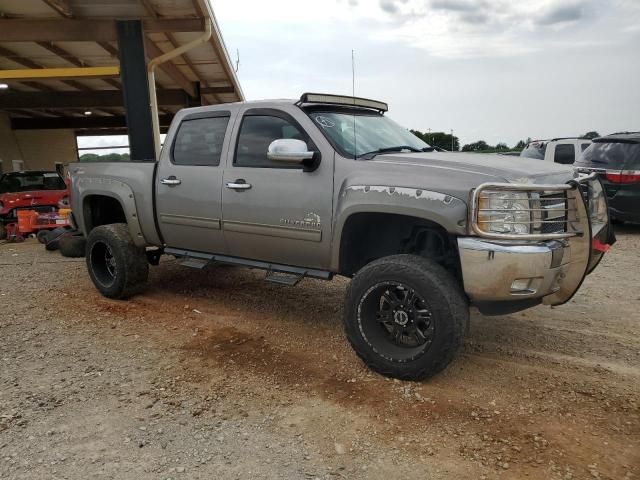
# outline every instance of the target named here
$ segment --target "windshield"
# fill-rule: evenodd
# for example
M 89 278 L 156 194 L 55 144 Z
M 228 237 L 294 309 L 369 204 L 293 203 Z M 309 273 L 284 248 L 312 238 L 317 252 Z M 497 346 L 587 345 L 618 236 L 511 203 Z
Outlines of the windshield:
M 364 154 L 397 147 L 403 147 L 409 150 L 419 151 L 430 146 L 408 131 L 387 117 L 377 114 L 360 112 L 356 113 L 338 112 L 310 112 L 310 117 L 319 127 L 323 133 L 336 149 L 345 157 L 358 157 Z
M 55 172 L 26 172 L 22 173 L 11 173 L 3 175 L 0 179 L 0 193 L 13 193 L 30 191 L 53 190 L 66 190 L 66 185 L 63 179 Z
M 543 142 L 535 142 L 529 144 L 521 151 L 520 156 L 530 158 L 544 160 L 545 156 L 546 148 L 547 144 Z

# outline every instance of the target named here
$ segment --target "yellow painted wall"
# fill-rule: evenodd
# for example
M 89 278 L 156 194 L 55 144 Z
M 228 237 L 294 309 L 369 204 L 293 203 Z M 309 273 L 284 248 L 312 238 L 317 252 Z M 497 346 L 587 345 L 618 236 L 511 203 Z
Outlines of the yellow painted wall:
M 11 130 L 8 117 L 0 112 L 0 156 L 4 173 L 12 170 L 12 160 L 23 160 L 25 170 L 54 170 L 56 162 L 61 162 L 65 165 L 77 161 L 75 134 L 73 130 L 65 129 L 41 130 Z

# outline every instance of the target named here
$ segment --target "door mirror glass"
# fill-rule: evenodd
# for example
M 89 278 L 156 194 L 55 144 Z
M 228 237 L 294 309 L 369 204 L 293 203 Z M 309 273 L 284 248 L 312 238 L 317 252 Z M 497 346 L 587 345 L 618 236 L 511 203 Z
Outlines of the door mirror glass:
M 268 148 L 267 154 L 268 160 L 292 164 L 299 164 L 312 159 L 314 155 L 314 151 L 309 151 L 307 145 L 304 141 L 296 139 L 278 139 L 271 142 Z

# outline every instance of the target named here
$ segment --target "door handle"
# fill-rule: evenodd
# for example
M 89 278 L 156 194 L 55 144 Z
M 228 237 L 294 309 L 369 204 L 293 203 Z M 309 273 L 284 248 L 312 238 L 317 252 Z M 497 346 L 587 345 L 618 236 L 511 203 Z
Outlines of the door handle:
M 230 182 L 226 183 L 226 187 L 230 189 L 237 190 L 245 190 L 249 189 L 253 186 L 252 185 L 248 183 L 246 183 L 246 181 L 242 179 L 239 179 L 234 182 Z
M 180 185 L 181 184 L 181 180 L 176 178 L 175 176 L 171 176 L 167 178 L 162 178 L 160 181 L 161 184 L 172 186 Z

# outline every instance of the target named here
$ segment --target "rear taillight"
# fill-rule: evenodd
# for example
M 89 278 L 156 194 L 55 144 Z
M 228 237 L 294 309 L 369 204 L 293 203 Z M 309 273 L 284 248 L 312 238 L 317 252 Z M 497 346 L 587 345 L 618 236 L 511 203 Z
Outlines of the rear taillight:
M 606 177 L 609 182 L 617 184 L 627 184 L 640 183 L 640 171 L 636 170 L 623 170 L 619 171 L 611 170 L 606 171 Z

